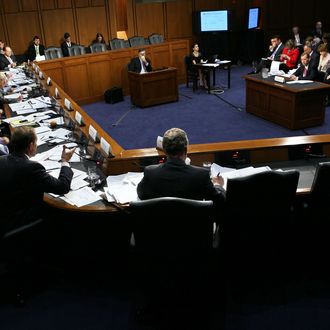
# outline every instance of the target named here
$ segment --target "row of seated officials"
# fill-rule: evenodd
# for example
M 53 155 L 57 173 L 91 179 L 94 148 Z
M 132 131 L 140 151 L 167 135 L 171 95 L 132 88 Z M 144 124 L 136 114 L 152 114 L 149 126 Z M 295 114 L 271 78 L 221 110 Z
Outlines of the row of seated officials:
M 293 81 L 297 76 L 300 79 L 321 81 L 322 82 L 330 83 L 330 60 L 329 47 L 330 33 L 322 33 L 322 23 L 317 21 L 315 29 L 312 33 L 312 35 L 303 39 L 299 31 L 299 27 L 296 26 L 292 28 L 292 38 L 288 40 L 283 44 L 279 35 L 275 35 L 271 38 L 270 43 L 269 50 L 265 58 L 258 64 L 254 63 L 255 69 L 253 73 L 261 71 L 262 68 L 270 69 L 273 60 L 281 62 L 279 69 L 287 73 L 294 69 L 298 69 L 291 78 Z
M 132 37 L 127 40 L 117 38 L 111 39 L 108 46 L 102 34 L 101 33 L 97 33 L 95 38 L 89 47 L 78 45 L 72 41 L 70 33 L 66 32 L 63 36 L 64 40 L 59 47 L 49 47 L 47 48 L 42 44 L 39 36 L 34 36 L 33 41 L 29 46 L 25 54 L 25 60 L 33 61 L 40 56 L 44 56 L 49 59 L 79 55 L 87 53 L 103 52 L 107 50 L 140 46 L 164 42 L 163 36 L 155 33 L 146 38 L 138 36 Z M 0 54 L 8 56 L 5 51 L 8 46 L 0 39 Z M 9 57 L 14 55 L 12 53 Z

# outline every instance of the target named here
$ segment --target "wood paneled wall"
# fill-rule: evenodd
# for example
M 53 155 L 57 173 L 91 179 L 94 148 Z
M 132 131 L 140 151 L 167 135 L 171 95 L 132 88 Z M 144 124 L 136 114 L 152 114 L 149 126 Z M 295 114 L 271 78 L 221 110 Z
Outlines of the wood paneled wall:
M 148 36 L 152 33 L 162 33 L 168 40 L 187 38 L 193 42 L 197 37 L 193 35 L 192 20 L 192 11 L 212 9 L 229 9 L 234 11 L 234 17 L 233 29 L 238 32 L 243 31 L 246 24 L 247 9 L 251 6 L 258 6 L 262 8 L 262 26 L 266 32 L 266 37 L 274 33 L 280 33 L 284 40 L 289 34 L 290 28 L 296 24 L 300 26 L 304 34 L 308 34 L 312 29 L 315 21 L 319 19 L 323 21 L 326 29 L 330 30 L 328 23 L 330 7 L 330 1 L 284 0 L 269 1 L 263 0 L 180 0 L 161 3 L 138 3 L 134 0 L 0 0 L 0 38 L 12 46 L 16 54 L 23 53 L 34 35 L 40 35 L 43 43 L 47 46 L 59 45 L 65 31 L 71 32 L 73 41 L 80 44 L 89 45 L 94 38 L 97 32 L 101 32 L 107 40 L 114 38 L 117 30 L 126 30 L 128 37 L 136 35 Z

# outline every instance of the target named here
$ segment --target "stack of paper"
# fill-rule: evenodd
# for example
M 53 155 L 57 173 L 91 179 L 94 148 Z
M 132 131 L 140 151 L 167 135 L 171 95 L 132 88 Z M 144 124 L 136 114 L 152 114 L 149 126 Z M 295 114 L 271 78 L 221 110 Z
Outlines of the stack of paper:
M 252 166 L 236 170 L 231 168 L 222 167 L 214 163 L 213 163 L 211 167 L 211 176 L 213 177 L 219 174 L 220 175 L 224 178 L 224 189 L 226 189 L 228 179 L 238 178 L 239 177 L 243 177 L 258 173 L 267 171 L 271 171 L 271 168 L 268 166 L 256 167 L 252 167 Z
M 114 201 L 121 204 L 125 204 L 138 199 L 137 192 L 136 188 L 137 188 L 138 183 L 142 180 L 143 176 L 143 172 L 130 172 L 121 175 L 111 176 L 107 177 L 107 188 L 105 191 L 108 201 Z

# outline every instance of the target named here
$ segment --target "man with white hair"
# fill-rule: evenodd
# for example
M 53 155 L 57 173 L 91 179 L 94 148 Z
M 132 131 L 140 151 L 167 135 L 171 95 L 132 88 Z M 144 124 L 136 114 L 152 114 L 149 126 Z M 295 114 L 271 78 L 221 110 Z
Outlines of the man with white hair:
M 4 53 L 2 54 L 0 54 L 0 70 L 8 70 L 11 68 L 17 67 L 16 66 L 16 59 L 12 52 L 12 50 L 9 46 L 5 46 L 4 49 Z

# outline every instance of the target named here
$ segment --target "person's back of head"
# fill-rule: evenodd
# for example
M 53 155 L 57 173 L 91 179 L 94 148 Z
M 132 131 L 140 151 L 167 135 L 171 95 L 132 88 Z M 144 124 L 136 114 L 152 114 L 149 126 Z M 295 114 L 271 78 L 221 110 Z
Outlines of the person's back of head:
M 179 128 L 171 128 L 164 133 L 163 140 L 163 148 L 165 152 L 168 156 L 175 157 L 179 157 L 185 155 L 187 151 L 188 143 L 189 143 L 187 135 L 185 131 Z
M 21 154 L 28 153 L 28 150 L 31 144 L 32 143 L 36 142 L 37 138 L 34 128 L 32 127 L 26 126 L 16 128 L 11 137 L 11 151 L 14 153 Z

